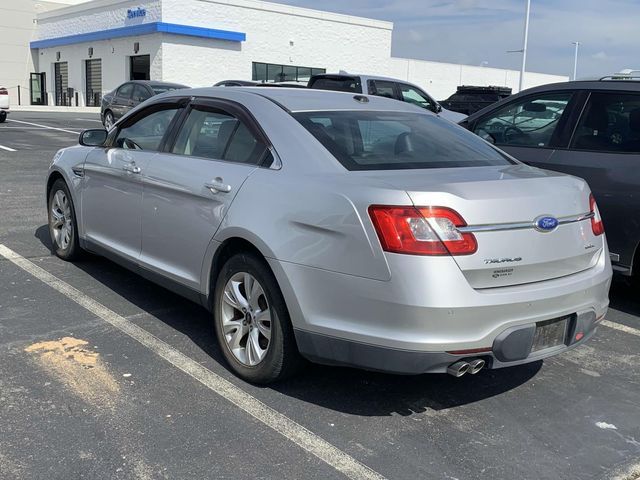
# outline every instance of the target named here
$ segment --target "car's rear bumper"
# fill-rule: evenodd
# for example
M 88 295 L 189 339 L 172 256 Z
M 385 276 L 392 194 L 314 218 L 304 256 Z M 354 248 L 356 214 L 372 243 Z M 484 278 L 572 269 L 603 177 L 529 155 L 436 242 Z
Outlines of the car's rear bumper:
M 451 258 L 444 257 L 425 260 L 394 255 L 389 259 L 391 272 L 410 272 L 404 276 L 392 274 L 392 281 L 381 281 L 346 275 L 284 262 L 271 261 L 289 308 L 300 351 L 307 358 L 320 363 L 339 364 L 400 373 L 445 372 L 447 366 L 460 358 L 485 357 L 489 367 L 495 368 L 533 361 L 563 352 L 588 339 L 594 333 L 596 321 L 606 314 L 612 273 L 608 253 L 604 250 L 596 266 L 586 271 L 553 280 L 522 285 L 481 290 L 471 288 Z M 572 315 L 583 337 L 577 343 L 573 331 L 564 345 L 530 354 L 526 345 L 511 345 L 521 354 L 516 358 L 500 356 L 499 337 L 510 329 L 528 330 L 538 322 Z M 491 351 L 472 355 L 455 355 L 447 352 L 487 348 Z M 414 272 L 404 262 L 410 262 Z M 528 341 L 525 335 L 520 342 Z

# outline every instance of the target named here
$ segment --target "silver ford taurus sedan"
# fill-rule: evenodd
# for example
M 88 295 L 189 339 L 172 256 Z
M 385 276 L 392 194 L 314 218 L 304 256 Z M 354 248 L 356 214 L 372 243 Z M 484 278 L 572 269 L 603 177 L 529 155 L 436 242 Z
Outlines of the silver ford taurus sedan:
M 46 180 L 49 226 L 56 254 L 69 261 L 85 250 L 104 255 L 210 309 L 221 350 L 232 369 L 247 381 L 263 383 L 279 380 L 296 371 L 306 360 L 405 374 L 444 371 L 456 376 L 535 361 L 567 350 L 589 339 L 606 312 L 612 272 L 602 222 L 587 184 L 578 178 L 527 167 L 464 129 L 414 106 L 374 96 L 283 88 L 209 88 L 177 91 L 152 98 L 128 114 L 109 131 L 89 129 L 81 134 L 80 145 L 57 152 Z

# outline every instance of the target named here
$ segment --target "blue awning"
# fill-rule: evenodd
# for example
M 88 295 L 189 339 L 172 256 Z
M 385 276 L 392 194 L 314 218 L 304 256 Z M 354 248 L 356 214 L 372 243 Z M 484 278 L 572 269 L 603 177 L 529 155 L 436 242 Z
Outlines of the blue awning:
M 124 37 L 144 35 L 156 33 L 166 33 L 178 35 L 221 40 L 236 42 L 241 42 L 246 40 L 246 34 L 241 32 L 214 29 L 167 23 L 163 22 L 152 22 L 112 29 L 86 33 L 54 38 L 34 41 L 29 44 L 32 49 L 45 48 L 119 38 Z

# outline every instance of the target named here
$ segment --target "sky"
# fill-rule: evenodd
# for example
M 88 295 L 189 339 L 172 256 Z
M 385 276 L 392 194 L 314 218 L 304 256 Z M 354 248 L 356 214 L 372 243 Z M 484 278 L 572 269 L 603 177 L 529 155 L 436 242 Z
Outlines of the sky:
M 521 54 L 505 52 L 522 48 L 526 0 L 322 0 L 275 0 L 280 3 L 390 21 L 394 22 L 392 55 L 412 58 L 520 70 Z M 578 78 L 609 75 L 625 68 L 640 69 L 640 0 L 531 0 L 531 14 L 527 60 L 527 71 L 571 76 L 573 72 L 575 41 L 579 42 Z

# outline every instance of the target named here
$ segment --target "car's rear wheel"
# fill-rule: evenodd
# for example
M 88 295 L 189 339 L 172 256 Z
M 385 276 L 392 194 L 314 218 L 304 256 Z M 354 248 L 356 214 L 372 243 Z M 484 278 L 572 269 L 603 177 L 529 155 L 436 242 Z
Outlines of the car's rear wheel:
M 7 113 L 4 111 L 0 111 L 0 123 L 1 123 L 5 122 L 7 117 Z
M 78 240 L 77 225 L 73 201 L 66 183 L 62 179 L 58 179 L 53 184 L 49 194 L 48 203 L 48 218 L 49 228 L 53 249 L 57 256 L 65 260 L 73 260 L 79 257 L 81 251 Z
M 273 274 L 263 260 L 253 254 L 244 253 L 234 255 L 227 260 L 219 272 L 214 291 L 214 310 L 215 326 L 219 345 L 226 360 L 236 374 L 249 382 L 264 384 L 284 379 L 297 371 L 303 362 L 298 352 L 292 328 L 284 299 Z
M 104 115 L 104 127 L 108 130 L 114 125 L 115 121 L 113 114 L 111 111 L 106 111 Z

